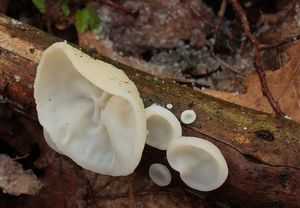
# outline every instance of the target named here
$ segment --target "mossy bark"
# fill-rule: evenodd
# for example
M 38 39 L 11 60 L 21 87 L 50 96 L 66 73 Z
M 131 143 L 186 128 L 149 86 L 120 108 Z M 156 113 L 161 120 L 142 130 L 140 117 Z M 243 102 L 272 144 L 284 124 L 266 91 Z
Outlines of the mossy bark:
M 280 117 L 252 110 L 208 96 L 200 92 L 153 76 L 119 63 L 108 58 L 88 52 L 95 58 L 103 60 L 114 65 L 125 72 L 137 86 L 146 106 L 155 103 L 164 106 L 169 103 L 173 104 L 172 112 L 179 118 L 181 112 L 187 109 L 193 109 L 197 115 L 196 121 L 189 125 L 183 125 L 183 135 L 188 136 L 195 136 L 205 138 L 217 145 L 222 152 L 229 166 L 229 177 L 222 187 L 209 193 L 202 193 L 185 187 L 180 180 L 177 173 L 172 173 L 176 178 L 172 184 L 192 192 L 198 196 L 204 195 L 211 200 L 221 201 L 228 205 L 238 205 L 242 207 L 298 207 L 300 202 L 300 125 L 293 121 Z M 16 22 L 6 16 L 0 15 L 0 90 L 2 98 L 12 110 L 19 113 L 20 117 L 29 117 L 32 122 L 37 122 L 33 92 L 33 84 L 35 77 L 36 67 L 43 51 L 53 43 L 61 40 L 30 26 Z M 150 164 L 154 162 L 167 163 L 163 152 L 146 147 L 142 161 L 139 169 L 146 172 Z M 41 131 L 41 128 L 35 130 Z

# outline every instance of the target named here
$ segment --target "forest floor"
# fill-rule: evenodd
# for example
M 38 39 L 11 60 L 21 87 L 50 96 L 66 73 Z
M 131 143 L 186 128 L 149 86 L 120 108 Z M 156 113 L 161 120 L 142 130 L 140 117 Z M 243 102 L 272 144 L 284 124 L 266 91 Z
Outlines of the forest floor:
M 300 36 L 300 1 L 272 1 L 244 0 L 240 2 L 252 33 L 257 39 L 257 45 L 247 35 L 241 16 L 237 15 L 233 1 L 186 0 L 150 1 L 145 0 L 117 1 L 106 0 L 98 1 L 89 0 L 21 1 L 15 1 L 5 0 L 0 3 L 0 12 L 28 24 L 32 25 L 78 45 L 83 48 L 96 51 L 100 54 L 131 66 L 138 69 L 192 88 L 222 99 L 257 110 L 275 114 L 281 112 L 294 121 L 300 122 L 300 74 L 298 68 L 300 64 L 300 43 L 297 42 Z M 136 207 L 210 207 L 209 202 L 190 195 L 179 198 L 176 196 L 183 194 L 179 191 L 157 190 L 149 179 L 139 179 L 144 181 L 135 181 L 130 177 L 121 177 L 116 179 L 108 176 L 101 176 L 86 172 L 89 183 L 98 183 L 104 188 L 100 190 L 90 190 L 91 193 L 102 193 L 91 198 L 96 207 L 123 207 L 135 203 Z M 135 187 L 135 200 L 127 193 L 131 186 Z M 55 155 L 48 151 L 49 156 L 54 160 L 57 166 L 61 165 Z M 266 74 L 266 78 L 259 73 L 259 60 L 261 60 L 261 68 Z M 271 94 L 266 97 L 263 93 L 266 87 L 270 90 Z M 81 180 L 73 184 L 70 178 L 68 182 L 76 187 L 80 186 Z M 71 178 L 78 173 L 66 173 Z M 149 184 L 144 190 L 141 184 Z M 266 80 L 267 86 L 262 83 L 262 78 Z M 7 196 L 2 194 L 9 199 L 15 199 Z M 78 204 L 84 203 L 78 200 Z M 53 172 L 52 178 L 56 176 Z M 272 99 L 275 101 L 272 106 Z M 86 19 L 81 16 L 86 15 Z

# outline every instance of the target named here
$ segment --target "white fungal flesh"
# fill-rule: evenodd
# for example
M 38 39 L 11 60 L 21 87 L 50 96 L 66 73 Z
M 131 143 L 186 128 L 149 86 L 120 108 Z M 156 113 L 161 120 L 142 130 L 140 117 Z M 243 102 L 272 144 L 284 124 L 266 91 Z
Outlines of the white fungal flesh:
M 167 109 L 171 110 L 173 107 L 174 106 L 170 103 L 166 105 Z
M 44 129 L 43 130 L 44 137 L 46 142 L 52 149 L 61 154 L 63 154 L 58 148 L 51 138 L 50 137 L 48 132 Z
M 69 45 L 65 42 L 60 42 L 52 45 L 44 52 L 37 69 L 36 79 L 34 85 L 34 95 L 37 106 L 38 117 L 40 122 L 58 149 L 81 166 L 87 169 L 103 174 L 115 176 L 126 175 L 132 173 L 140 161 L 145 142 L 146 134 L 146 124 L 144 106 L 137 89 L 133 82 L 128 78 L 124 72 L 109 64 L 99 60 L 94 59 L 81 51 Z
M 146 115 L 147 129 L 149 132 L 146 139 L 146 143 L 151 146 L 157 148 L 161 150 L 166 150 L 170 142 L 174 139 L 181 136 L 182 134 L 182 129 L 180 123 L 176 117 L 172 112 L 161 106 L 155 105 L 153 105 L 146 108 Z
M 171 142 L 167 150 L 167 159 L 171 167 L 180 173 L 180 176 L 184 183 L 190 187 L 200 191 L 210 191 L 216 189 L 222 185 L 225 181 L 228 175 L 228 169 L 227 164 L 222 154 L 219 149 L 215 145 L 208 141 L 200 138 L 192 137 L 183 137 L 174 140 Z
M 163 164 L 155 163 L 156 164 L 152 164 L 149 168 L 149 175 L 152 181 L 159 186 L 166 186 L 170 184 L 171 182 L 172 177 L 170 172 L 168 168 L 164 165 Z
M 187 110 L 183 111 L 181 115 L 181 119 L 182 123 L 186 124 L 190 124 L 194 122 L 196 120 L 196 116 L 197 117 L 195 112 L 193 111 L 195 110 Z

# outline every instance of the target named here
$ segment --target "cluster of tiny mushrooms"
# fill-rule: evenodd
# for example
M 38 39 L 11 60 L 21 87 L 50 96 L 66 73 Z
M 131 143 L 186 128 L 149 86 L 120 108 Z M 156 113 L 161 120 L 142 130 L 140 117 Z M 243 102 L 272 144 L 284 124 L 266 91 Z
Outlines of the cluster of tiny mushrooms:
M 38 65 L 34 87 L 34 95 L 37 106 L 38 119 L 43 127 L 45 140 L 52 149 L 71 158 L 74 162 L 86 169 L 102 174 L 114 176 L 123 176 L 131 174 L 140 162 L 145 143 L 160 150 L 166 150 L 167 161 L 172 168 L 179 172 L 183 182 L 190 187 L 200 191 L 210 191 L 222 186 L 228 175 L 228 166 L 218 147 L 206 140 L 194 137 L 183 137 L 181 125 L 179 121 L 171 111 L 173 104 L 166 104 L 167 108 L 157 105 L 152 105 L 145 109 L 143 102 L 135 85 L 123 71 L 110 64 L 92 58 L 88 55 L 64 42 L 57 42 L 45 50 Z M 162 186 L 170 185 L 171 179 L 171 173 L 165 165 L 156 163 L 151 165 L 149 169 L 149 175 L 155 184 Z M 189 124 L 195 121 L 196 115 L 193 110 L 186 110 L 181 115 L 182 123 Z

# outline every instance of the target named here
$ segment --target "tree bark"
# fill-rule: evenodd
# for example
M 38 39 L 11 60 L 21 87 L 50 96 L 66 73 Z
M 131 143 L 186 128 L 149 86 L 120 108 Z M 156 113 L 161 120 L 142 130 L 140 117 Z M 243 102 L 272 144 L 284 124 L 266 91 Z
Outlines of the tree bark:
M 229 177 L 222 187 L 209 193 L 202 193 L 188 188 L 180 180 L 177 172 L 172 172 L 174 179 L 171 186 L 179 187 L 199 197 L 204 196 L 210 201 L 221 202 L 229 207 L 295 207 L 300 206 L 300 125 L 293 121 L 280 117 L 252 110 L 208 96 L 202 93 L 153 76 L 124 65 L 105 57 L 88 52 L 95 57 L 122 69 L 137 86 L 144 102 L 146 107 L 154 103 L 164 106 L 169 103 L 173 104 L 172 112 L 179 118 L 182 111 L 193 108 L 197 115 L 196 121 L 189 125 L 183 125 L 183 135 L 200 137 L 209 140 L 219 147 L 229 165 Z M 24 122 L 27 129 L 36 126 L 37 121 L 33 91 L 33 85 L 35 77 L 36 67 L 44 50 L 53 43 L 61 40 L 30 26 L 16 22 L 4 15 L 0 15 L 0 97 L 12 110 L 18 114 L 18 119 Z M 141 163 L 137 169 L 146 174 L 149 164 L 156 162 L 167 164 L 165 157 L 165 152 L 156 150 L 150 147 L 146 146 Z M 40 127 L 29 132 L 38 141 L 43 140 Z

